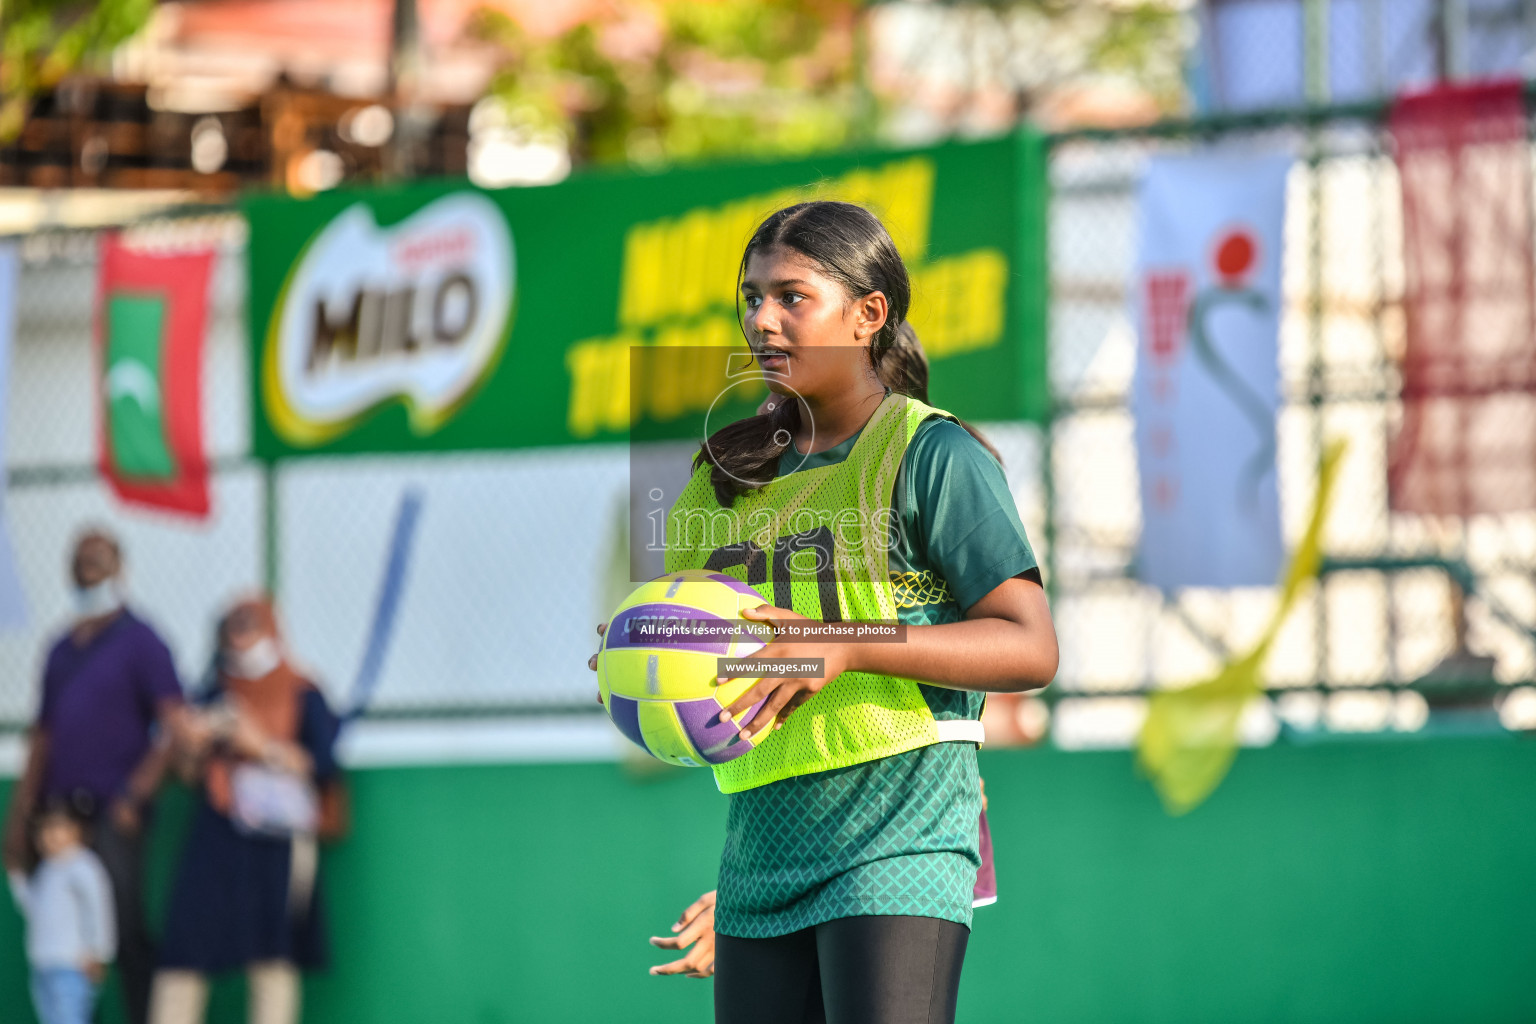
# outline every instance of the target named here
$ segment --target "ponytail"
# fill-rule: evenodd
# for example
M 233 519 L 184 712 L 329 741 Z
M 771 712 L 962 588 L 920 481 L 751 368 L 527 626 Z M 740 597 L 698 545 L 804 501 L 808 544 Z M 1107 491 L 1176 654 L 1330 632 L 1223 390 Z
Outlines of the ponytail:
M 801 424 L 800 404 L 792 395 L 778 400 L 771 411 L 731 423 L 711 435 L 694 457 L 694 468 L 707 463 L 712 465 L 711 480 L 718 503 L 730 508 L 736 496 L 765 486 L 774 479 L 780 457 L 790 446 L 793 436 Z
M 929 404 L 929 362 L 920 340 L 909 322 L 904 322 L 897 332 L 894 343 L 878 367 L 879 379 L 893 391 Z M 1003 461 L 1000 454 L 981 432 L 965 421 L 956 417 L 957 423 L 982 445 L 1001 466 Z

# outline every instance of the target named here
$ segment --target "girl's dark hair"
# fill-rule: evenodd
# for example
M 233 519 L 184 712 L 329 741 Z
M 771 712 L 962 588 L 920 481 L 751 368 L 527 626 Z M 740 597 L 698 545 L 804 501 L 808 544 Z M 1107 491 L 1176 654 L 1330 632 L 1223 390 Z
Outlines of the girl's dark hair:
M 904 322 L 899 329 L 892 345 L 877 368 L 877 373 L 881 382 L 893 391 L 928 403 L 929 365 L 925 350 L 910 323 Z
M 888 300 L 886 324 L 869 340 L 868 352 L 872 368 L 877 371 L 894 344 L 908 313 L 911 291 L 907 270 L 894 243 L 878 218 L 862 207 L 845 202 L 817 201 L 797 204 L 774 212 L 757 228 L 746 245 L 738 271 L 738 285 L 751 255 L 777 247 L 789 248 L 813 262 L 822 273 L 841 284 L 852 299 L 878 291 Z M 713 434 L 695 457 L 694 465 L 711 464 L 711 481 L 718 503 L 729 508 L 737 496 L 772 482 L 780 455 L 788 448 L 801 421 L 798 401 L 778 401 L 771 412 L 732 423 Z
M 929 365 L 926 353 L 915 331 L 909 323 L 904 322 L 899 329 L 894 343 L 876 370 L 881 382 L 895 392 L 906 395 L 928 404 Z M 965 421 L 957 418 L 958 423 L 986 449 L 1001 466 L 1002 460 L 1000 454 L 981 432 Z

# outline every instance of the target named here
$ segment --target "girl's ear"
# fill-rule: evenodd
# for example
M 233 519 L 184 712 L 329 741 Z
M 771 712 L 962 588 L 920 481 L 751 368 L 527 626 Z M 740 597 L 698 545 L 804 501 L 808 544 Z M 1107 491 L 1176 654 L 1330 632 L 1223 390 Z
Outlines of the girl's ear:
M 888 298 L 881 292 L 875 291 L 856 301 L 854 310 L 855 316 L 854 328 L 856 339 L 862 343 L 867 342 L 885 325 L 889 311 Z

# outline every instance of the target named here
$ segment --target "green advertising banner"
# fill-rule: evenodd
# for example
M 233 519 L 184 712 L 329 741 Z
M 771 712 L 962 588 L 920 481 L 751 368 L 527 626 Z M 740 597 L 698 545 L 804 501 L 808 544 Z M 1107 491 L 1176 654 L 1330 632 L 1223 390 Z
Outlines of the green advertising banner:
M 397 188 L 327 193 L 306 200 L 274 195 L 247 198 L 255 451 L 265 460 L 309 454 L 515 448 L 627 439 L 632 423 L 644 423 L 646 436 L 691 436 L 719 390 L 714 380 L 681 380 L 629 393 L 631 347 L 744 346 L 736 314 L 736 271 L 743 246 L 757 224 L 776 208 L 811 197 L 861 202 L 882 217 L 907 261 L 914 284 L 911 320 L 932 359 L 932 400 L 969 419 L 1044 419 L 1049 409 L 1045 370 L 1045 162 L 1039 135 L 913 150 L 832 155 L 793 162 L 724 165 L 659 173 L 588 173 L 553 186 L 486 191 L 462 182 L 419 183 Z M 756 398 L 741 395 L 743 411 L 750 412 Z

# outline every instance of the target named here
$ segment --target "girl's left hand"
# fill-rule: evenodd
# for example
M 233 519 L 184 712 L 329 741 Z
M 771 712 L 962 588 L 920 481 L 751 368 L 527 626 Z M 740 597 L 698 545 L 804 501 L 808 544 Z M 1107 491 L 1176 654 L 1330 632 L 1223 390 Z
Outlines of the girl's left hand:
M 651 937 L 649 942 L 660 949 L 685 950 L 692 944 L 692 948 L 679 959 L 666 964 L 651 967 L 649 973 L 653 975 L 669 975 L 682 974 L 692 978 L 710 978 L 714 973 L 715 947 L 716 933 L 714 927 L 716 891 L 706 892 L 685 910 L 677 922 L 671 926 L 674 935 L 665 937 Z
M 801 660 L 824 659 L 824 673 L 819 677 L 763 678 L 725 708 L 724 715 L 733 718 L 763 700 L 763 708 L 739 730 L 743 739 L 749 739 L 771 728 L 777 728 L 798 708 L 849 667 L 850 645 L 819 642 L 780 641 L 776 639 L 752 655 L 752 659 Z M 822 624 L 788 609 L 764 604 L 741 612 L 743 618 L 773 625 L 776 636 L 791 622 L 803 624 L 802 629 Z M 735 677 L 719 677 L 716 682 L 723 683 Z

